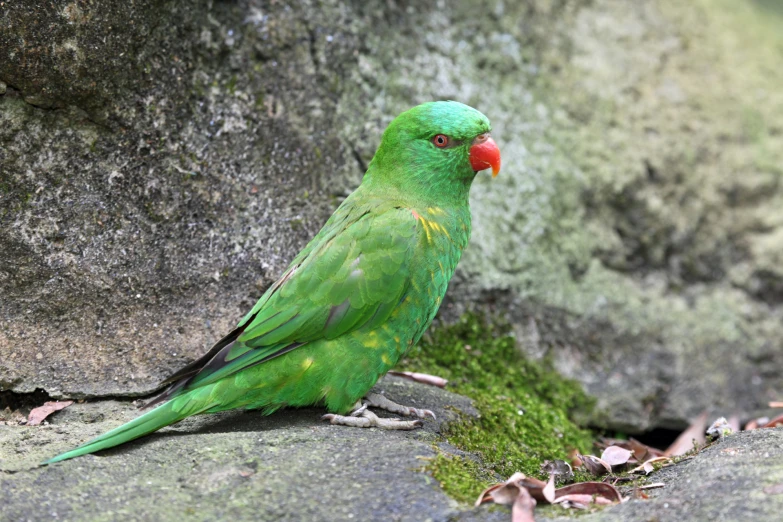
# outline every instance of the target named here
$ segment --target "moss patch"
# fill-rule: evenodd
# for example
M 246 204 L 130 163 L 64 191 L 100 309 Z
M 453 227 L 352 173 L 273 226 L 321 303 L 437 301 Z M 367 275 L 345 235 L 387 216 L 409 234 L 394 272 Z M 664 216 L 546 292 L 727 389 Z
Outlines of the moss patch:
M 592 445 L 592 434 L 571 420 L 576 412 L 583 414 L 592 410 L 593 401 L 585 395 L 579 384 L 564 378 L 552 369 L 548 361 L 530 361 L 521 355 L 508 327 L 501 323 L 492 323 L 474 315 L 465 315 L 454 325 L 434 328 L 411 352 L 404 363 L 409 369 L 438 375 L 449 380 L 451 390 L 472 398 L 480 416 L 476 418 L 465 415 L 460 420 L 447 426 L 445 434 L 448 442 L 460 449 L 480 456 L 480 463 L 466 457 L 441 454 L 428 467 L 447 493 L 459 500 L 471 503 L 483 488 L 518 471 L 537 476 L 540 464 L 547 459 L 566 459 L 569 451 L 575 448 L 585 453 Z

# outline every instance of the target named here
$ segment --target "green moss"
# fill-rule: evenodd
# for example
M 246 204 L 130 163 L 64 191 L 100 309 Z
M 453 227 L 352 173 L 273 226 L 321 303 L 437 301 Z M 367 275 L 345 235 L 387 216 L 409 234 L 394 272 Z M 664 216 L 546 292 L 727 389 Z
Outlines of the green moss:
M 444 430 L 448 442 L 460 449 L 480 456 L 481 464 L 465 457 L 440 455 L 428 468 L 449 494 L 460 501 L 472 501 L 489 484 L 506 478 L 518 471 L 537 477 L 540 465 L 546 459 L 566 459 L 570 450 L 575 448 L 585 453 L 592 445 L 592 434 L 571 420 L 577 410 L 583 416 L 593 408 L 593 401 L 586 396 L 578 384 L 557 374 L 547 361 L 530 361 L 522 356 L 506 325 L 491 324 L 474 315 L 467 315 L 454 325 L 435 328 L 414 348 L 405 362 L 410 369 L 438 375 L 449 380 L 449 389 L 472 398 L 480 417 L 462 415 L 459 422 L 450 423 Z
M 471 503 L 475 501 L 478 495 L 487 484 L 495 483 L 497 479 L 491 471 L 475 461 L 467 458 L 440 453 L 430 464 L 427 468 L 441 484 L 444 491 L 453 498 L 466 503 Z
M 236 91 L 237 80 L 237 76 L 233 75 L 229 80 L 227 86 L 227 90 L 230 95 L 234 95 Z

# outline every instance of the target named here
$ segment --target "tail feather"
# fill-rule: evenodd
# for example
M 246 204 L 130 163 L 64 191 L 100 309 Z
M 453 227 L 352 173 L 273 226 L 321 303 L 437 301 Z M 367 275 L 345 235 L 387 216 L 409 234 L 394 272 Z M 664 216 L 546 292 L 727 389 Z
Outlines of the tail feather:
M 200 408 L 196 407 L 192 402 L 186 407 L 175 407 L 182 404 L 181 400 L 167 402 L 133 420 L 114 429 L 70 451 L 59 455 L 42 463 L 42 465 L 46 465 L 113 447 L 143 436 L 175 423 L 189 416 L 203 412 L 215 406 L 215 404 L 207 404 Z

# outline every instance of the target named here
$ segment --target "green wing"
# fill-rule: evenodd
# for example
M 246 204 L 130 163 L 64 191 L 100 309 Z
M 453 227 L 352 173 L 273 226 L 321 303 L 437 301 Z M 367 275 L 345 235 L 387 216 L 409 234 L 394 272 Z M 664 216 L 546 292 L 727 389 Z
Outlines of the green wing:
M 263 296 L 232 333 L 218 343 L 203 357 L 168 379 L 174 386 L 150 404 L 161 402 L 178 392 L 213 383 L 245 368 L 258 364 L 319 339 L 333 339 L 361 327 L 373 328 L 385 322 L 404 297 L 410 281 L 410 269 L 416 243 L 417 222 L 409 209 L 392 208 L 384 211 L 373 210 L 336 213 L 314 240 L 298 255 L 283 275 Z

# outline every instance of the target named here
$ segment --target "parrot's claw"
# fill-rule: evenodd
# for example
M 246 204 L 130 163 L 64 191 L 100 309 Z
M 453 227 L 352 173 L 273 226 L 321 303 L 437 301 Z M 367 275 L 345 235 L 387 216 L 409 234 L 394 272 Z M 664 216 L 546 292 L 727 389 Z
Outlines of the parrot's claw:
M 365 402 L 363 406 L 368 406 L 381 409 L 404 416 L 414 416 L 421 419 L 429 417 L 435 420 L 436 418 L 435 414 L 431 410 L 425 409 L 421 409 L 400 405 L 390 400 L 383 395 L 379 394 L 371 393 L 364 397 Z
M 356 417 L 360 416 L 363 412 L 367 410 L 368 404 L 369 403 L 366 403 L 362 404 L 360 401 L 351 412 L 350 415 L 352 417 Z
M 329 420 L 331 424 L 365 428 L 372 427 L 397 430 L 411 430 L 423 426 L 423 420 L 406 421 L 397 419 L 380 418 L 367 408 L 369 407 L 378 408 L 397 414 L 409 417 L 413 416 L 422 419 L 429 417 L 435 419 L 435 415 L 431 410 L 409 407 L 398 404 L 379 394 L 372 393 L 365 396 L 363 404 L 360 400 L 349 415 L 326 414 L 321 419 Z
M 331 424 L 363 428 L 376 427 L 384 429 L 399 430 L 412 430 L 423 426 L 423 421 L 419 420 L 407 421 L 396 419 L 392 419 L 380 418 L 369 410 L 365 409 L 357 416 L 347 416 L 332 414 L 326 414 L 321 418 L 325 420 L 329 420 Z

